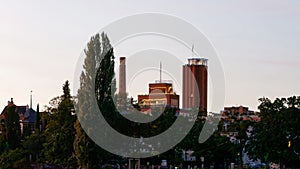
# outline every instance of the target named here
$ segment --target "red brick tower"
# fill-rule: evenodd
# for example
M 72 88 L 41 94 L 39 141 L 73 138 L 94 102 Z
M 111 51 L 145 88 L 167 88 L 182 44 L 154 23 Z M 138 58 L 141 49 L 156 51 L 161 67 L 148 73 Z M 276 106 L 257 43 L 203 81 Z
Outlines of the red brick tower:
M 188 59 L 188 64 L 184 65 L 183 66 L 183 80 L 182 87 L 183 85 L 182 96 L 182 108 L 185 109 L 189 109 L 194 107 L 197 105 L 199 106 L 199 110 L 203 111 L 207 111 L 207 83 L 208 85 L 207 78 L 207 59 L 203 58 L 192 58 Z

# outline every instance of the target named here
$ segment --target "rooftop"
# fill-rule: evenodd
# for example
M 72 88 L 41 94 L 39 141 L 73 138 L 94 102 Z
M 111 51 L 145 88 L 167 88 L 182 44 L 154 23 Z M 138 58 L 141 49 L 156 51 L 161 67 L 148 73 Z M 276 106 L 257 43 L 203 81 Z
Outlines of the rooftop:
M 188 65 L 202 65 L 207 66 L 207 63 L 208 59 L 204 58 L 188 58 Z

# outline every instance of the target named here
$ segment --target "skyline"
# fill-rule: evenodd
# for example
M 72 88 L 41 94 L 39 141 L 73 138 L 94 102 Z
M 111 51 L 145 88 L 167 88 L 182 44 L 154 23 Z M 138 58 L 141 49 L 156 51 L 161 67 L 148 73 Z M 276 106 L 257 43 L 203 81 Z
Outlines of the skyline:
M 300 51 L 297 47 L 300 41 L 300 2 L 289 0 L 291 1 L 272 1 L 272 5 L 269 1 L 217 2 L 203 2 L 189 1 L 189 3 L 168 1 L 161 2 L 157 1 L 131 4 L 122 1 L 108 2 L 102 2 L 92 1 L 88 3 L 82 2 L 72 2 L 72 7 L 66 2 L 55 3 L 50 1 L 33 3 L 31 4 L 20 1 L 3 2 L 0 8 L 0 17 L 3 24 L 0 28 L 0 44 L 1 48 L 0 75 L 2 81 L 0 91 L 0 106 L 5 106 L 12 96 L 17 105 L 29 105 L 31 89 L 33 92 L 33 109 L 39 102 L 42 109 L 52 98 L 62 94 L 62 85 L 66 80 L 70 80 L 72 93 L 75 67 L 79 57 L 90 37 L 103 27 L 116 20 L 129 15 L 147 12 L 153 12 L 169 14 L 180 18 L 190 23 L 199 29 L 211 41 L 217 52 L 222 65 L 225 76 L 225 106 L 238 105 L 248 106 L 253 110 L 257 110 L 258 98 L 263 96 L 273 99 L 277 97 L 285 97 L 300 94 L 299 82 L 300 72 L 297 68 L 300 66 Z M 115 49 L 115 58 L 122 56 L 124 49 Z M 135 91 L 142 94 L 147 92 L 147 82 L 142 87 L 145 91 Z M 186 51 L 183 57 L 188 58 L 191 53 Z M 156 79 L 149 78 L 145 80 L 152 82 Z M 195 48 L 201 51 L 201 47 L 195 45 Z M 153 66 L 158 68 L 159 62 Z M 158 74 L 152 75 L 158 78 Z M 164 67 L 168 68 L 163 61 Z M 155 5 L 159 2 L 160 6 Z

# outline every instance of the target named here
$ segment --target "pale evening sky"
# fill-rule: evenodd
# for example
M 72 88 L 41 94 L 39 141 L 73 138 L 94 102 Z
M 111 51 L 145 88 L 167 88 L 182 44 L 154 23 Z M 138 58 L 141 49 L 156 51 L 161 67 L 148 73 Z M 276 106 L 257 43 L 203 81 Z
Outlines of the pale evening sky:
M 219 56 L 225 76 L 225 106 L 238 105 L 244 105 L 256 110 L 259 103 L 258 98 L 264 96 L 271 98 L 300 95 L 300 89 L 299 85 L 300 79 L 300 1 L 294 0 L 254 0 L 234 1 L 230 0 L 216 1 L 173 1 L 169 0 L 163 1 L 156 0 L 148 1 L 129 1 L 125 0 L 99 1 L 34 1 L 1 1 L 0 8 L 0 110 L 4 107 L 12 96 L 17 105 L 24 105 L 29 104 L 30 91 L 33 90 L 33 104 L 47 105 L 50 99 L 62 94 L 62 85 L 68 79 L 72 85 L 77 61 L 89 38 L 105 26 L 114 21 L 123 17 L 144 12 L 151 12 L 167 14 L 178 17 L 192 24 L 205 34 L 214 46 Z M 135 91 L 147 93 L 147 84 L 143 84 L 144 91 Z M 116 57 L 120 54 L 115 48 Z M 146 79 L 151 82 L 156 79 Z

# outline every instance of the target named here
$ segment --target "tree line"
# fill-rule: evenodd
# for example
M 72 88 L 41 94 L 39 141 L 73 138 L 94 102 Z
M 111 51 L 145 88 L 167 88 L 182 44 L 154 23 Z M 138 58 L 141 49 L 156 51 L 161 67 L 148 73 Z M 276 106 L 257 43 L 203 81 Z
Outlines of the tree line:
M 91 37 L 84 51 L 85 57 L 83 68 L 80 78 L 80 87 L 75 97 L 71 96 L 68 80 L 64 83 L 62 95 L 52 99 L 48 108 L 49 115 L 41 116 L 38 109 L 33 133 L 23 138 L 19 136 L 20 127 L 19 120 L 14 107 L 7 107 L 9 123 L 5 124 L 8 135 L 0 137 L 0 168 L 30 168 L 30 164 L 38 164 L 47 163 L 57 167 L 82 168 L 100 168 L 105 163 L 113 159 L 121 161 L 125 158 L 110 153 L 98 146 L 86 133 L 79 120 L 88 121 L 95 118 L 94 109 L 99 108 L 107 122 L 117 131 L 128 136 L 137 138 L 155 136 L 171 126 L 176 118 L 176 109 L 165 109 L 163 115 L 153 122 L 145 124 L 135 123 L 121 116 L 113 102 L 118 99 L 116 94 L 116 81 L 114 73 L 114 53 L 108 37 L 104 32 Z M 159 164 L 162 159 L 167 159 L 168 163 L 183 167 L 192 163 L 184 160 L 182 156 L 183 150 L 193 150 L 197 161 L 193 164 L 200 166 L 202 156 L 205 160 L 203 162 L 205 166 L 213 165 L 217 168 L 223 168 L 233 162 L 243 165 L 242 155 L 245 151 L 254 159 L 260 159 L 265 163 L 273 162 L 290 165 L 298 165 L 300 149 L 300 123 L 300 97 L 294 97 L 276 99 L 272 102 L 269 98 L 260 98 L 259 115 L 261 120 L 257 122 L 245 121 L 233 116 L 232 130 L 238 132 L 237 142 L 232 142 L 229 138 L 222 135 L 222 121 L 219 127 L 205 143 L 198 143 L 199 135 L 207 118 L 202 116 L 208 112 L 198 112 L 194 126 L 184 139 L 176 146 L 164 153 L 147 159 L 152 164 Z M 86 123 L 86 128 L 92 128 L 92 124 Z M 92 97 L 96 97 L 95 101 L 88 100 Z M 254 129 L 249 132 L 249 125 Z M 138 104 L 133 106 L 138 108 Z

